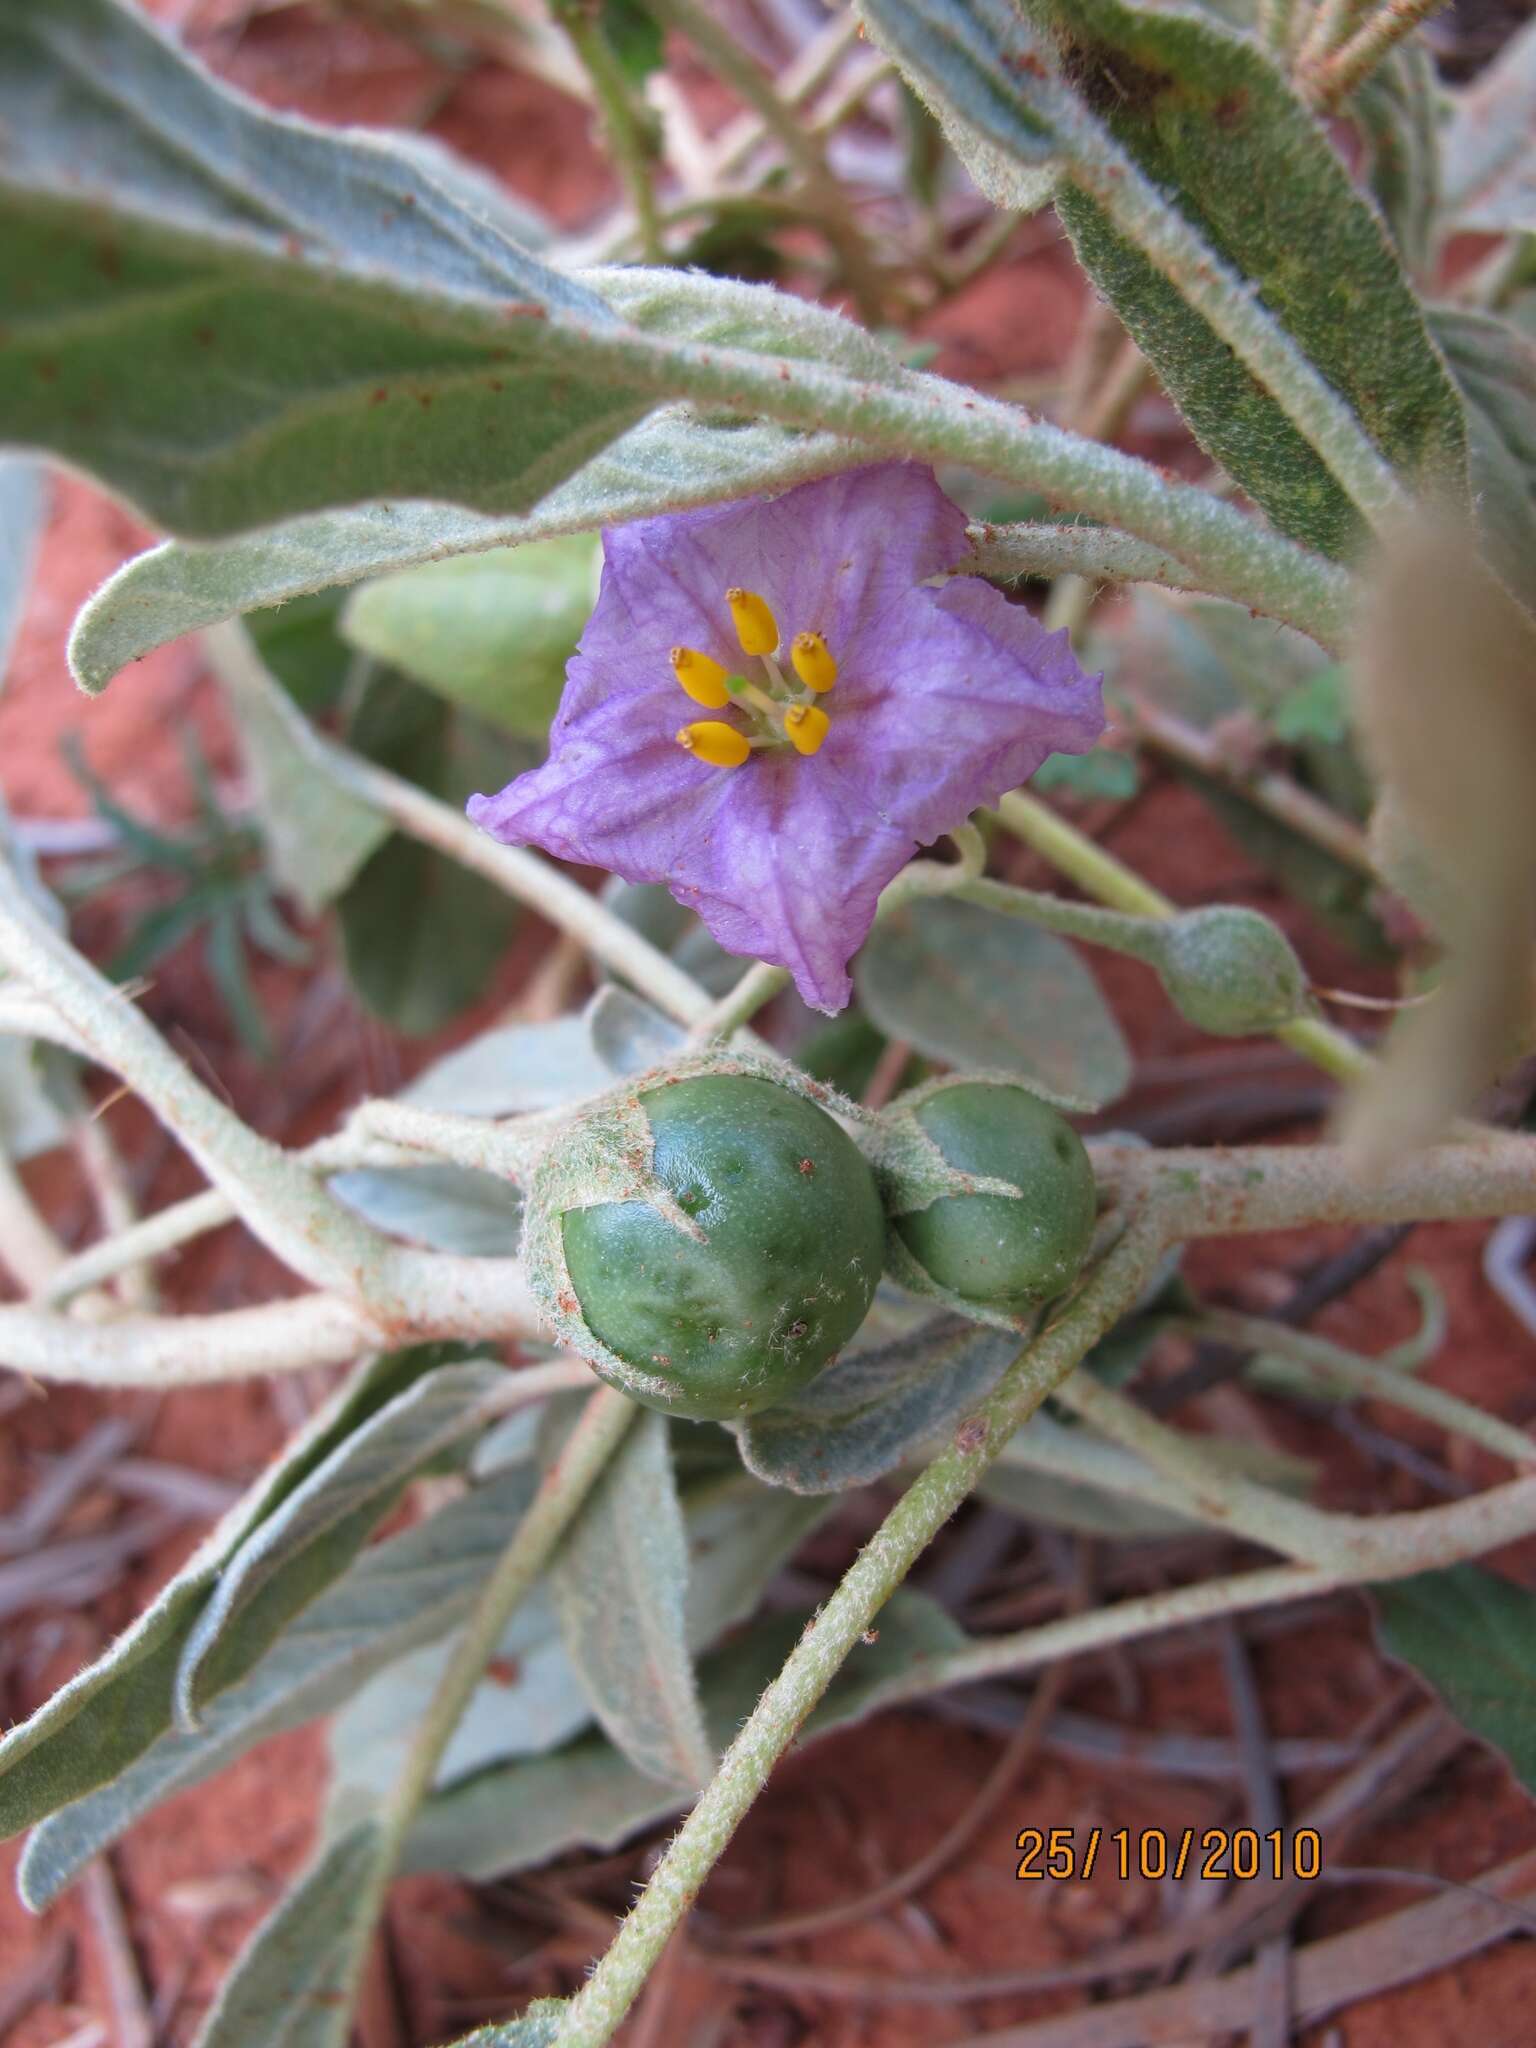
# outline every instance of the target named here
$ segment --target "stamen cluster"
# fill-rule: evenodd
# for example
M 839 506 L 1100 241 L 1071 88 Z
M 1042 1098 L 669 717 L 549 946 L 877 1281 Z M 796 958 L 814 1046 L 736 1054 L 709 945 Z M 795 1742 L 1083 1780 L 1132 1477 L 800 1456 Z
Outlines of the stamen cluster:
M 815 698 L 830 691 L 837 680 L 837 663 L 820 632 L 805 629 L 793 636 L 789 658 L 798 686 L 788 681 L 779 662 L 780 631 L 770 604 L 757 592 L 734 586 L 724 593 L 738 642 L 749 666 L 756 664 L 760 674 L 732 673 L 707 653 L 687 646 L 674 646 L 669 657 L 677 681 L 692 701 L 711 711 L 734 707 L 744 723 L 710 720 L 693 721 L 676 731 L 677 743 L 695 757 L 719 768 L 743 766 L 753 750 L 790 746 L 803 756 L 815 756 L 828 734 L 831 719 Z

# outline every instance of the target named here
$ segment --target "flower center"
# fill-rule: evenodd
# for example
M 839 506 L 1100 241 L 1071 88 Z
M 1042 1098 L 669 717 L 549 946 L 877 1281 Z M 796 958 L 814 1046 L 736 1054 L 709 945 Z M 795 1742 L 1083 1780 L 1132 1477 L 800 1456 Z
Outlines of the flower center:
M 733 710 L 736 722 L 710 718 L 685 725 L 675 735 L 678 745 L 714 767 L 735 768 L 745 763 L 753 751 L 790 745 L 802 756 L 813 756 L 822 746 L 830 726 L 829 716 L 816 699 L 831 690 L 837 679 L 837 663 L 818 631 L 800 631 L 792 640 L 788 654 L 795 681 L 786 677 L 779 662 L 780 632 L 772 610 L 762 595 L 734 586 L 725 595 L 746 671 L 732 674 L 710 655 L 689 647 L 673 647 L 670 658 L 675 678 L 689 698 L 706 710 Z

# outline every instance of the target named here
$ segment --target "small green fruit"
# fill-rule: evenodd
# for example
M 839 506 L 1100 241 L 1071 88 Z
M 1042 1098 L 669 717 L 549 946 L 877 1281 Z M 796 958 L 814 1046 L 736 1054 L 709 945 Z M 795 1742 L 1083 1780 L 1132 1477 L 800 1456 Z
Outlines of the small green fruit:
M 650 1201 L 635 1200 L 566 1207 L 560 1223 L 568 1276 L 587 1329 L 644 1383 L 619 1382 L 647 1404 L 691 1419 L 728 1419 L 776 1404 L 816 1376 L 856 1331 L 868 1311 L 883 1263 L 883 1218 L 870 1167 L 836 1121 L 803 1095 L 751 1074 L 708 1074 L 651 1088 L 637 1098 L 655 1144 L 649 1171 L 701 1234 L 694 1237 Z
M 1010 1313 L 1061 1293 L 1077 1274 L 1088 1251 L 1095 1223 L 1096 1195 L 1092 1167 L 1080 1137 L 1054 1108 L 1018 1085 L 976 1081 L 941 1087 L 907 1111 L 952 1170 L 1004 1182 L 1018 1190 L 1017 1197 L 988 1193 L 944 1195 L 922 1207 L 894 1215 L 895 1228 L 912 1256 L 934 1281 L 963 1299 Z
M 1164 941 L 1158 968 L 1169 996 L 1184 1017 L 1212 1035 L 1239 1036 L 1271 1031 L 1307 1013 L 1308 977 L 1283 933 L 1264 914 L 1239 906 L 1219 905 L 1182 913 L 1163 927 Z

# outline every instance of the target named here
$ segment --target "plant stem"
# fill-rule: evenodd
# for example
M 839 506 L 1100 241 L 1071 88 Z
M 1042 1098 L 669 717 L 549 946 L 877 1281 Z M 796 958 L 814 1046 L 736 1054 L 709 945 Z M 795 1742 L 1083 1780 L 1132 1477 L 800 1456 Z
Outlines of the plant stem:
M 1298 71 L 1298 83 L 1311 104 L 1320 111 L 1330 111 L 1350 96 L 1385 60 L 1392 50 L 1443 4 L 1446 0 L 1388 0 L 1357 29 L 1310 71 Z
M 882 316 L 882 292 L 870 248 L 839 184 L 829 170 L 822 142 L 724 27 L 697 0 L 645 0 L 653 15 L 685 36 L 716 75 L 757 112 L 766 129 L 776 137 L 817 203 L 822 231 L 838 254 L 863 321 L 874 327 Z
M 1178 915 L 1176 905 L 1034 797 L 1014 791 L 1001 799 L 997 813 L 1008 830 L 1033 848 L 1086 893 L 1116 909 L 1140 916 L 1165 919 Z M 1321 1021 L 1309 1018 L 1282 1025 L 1272 1035 L 1339 1080 L 1355 1080 L 1373 1069 L 1371 1057 L 1342 1032 Z
M 1344 864 L 1375 881 L 1375 872 L 1364 833 L 1352 822 L 1289 777 L 1273 769 L 1260 768 L 1252 774 L 1241 773 L 1228 763 L 1217 740 L 1163 709 L 1137 697 L 1133 705 L 1130 735 L 1230 788 L 1293 831 L 1313 841 Z
M 762 1697 L 589 1980 L 559 2023 L 556 2048 L 597 2048 L 611 2039 L 653 1965 L 779 1759 L 835 1674 L 933 1536 L 961 1503 L 1025 1417 L 1059 1384 L 1140 1291 L 1155 1264 L 1157 1232 L 1135 1219 L 1056 1324 L 1027 1347 L 974 1416 L 961 1423 L 949 1448 L 932 1463 L 889 1513 Z
M 1536 1466 L 1536 1437 L 1450 1393 L 1416 1378 L 1410 1371 L 1383 1360 L 1367 1358 L 1311 1333 L 1260 1317 L 1206 1307 L 1180 1324 L 1196 1336 L 1257 1354 L 1270 1353 L 1302 1366 L 1321 1388 L 1365 1396 L 1416 1415 L 1519 1466 Z
M 652 174 L 653 159 L 631 89 L 597 13 L 581 0 L 549 0 L 551 9 L 587 73 L 608 134 L 614 160 L 634 209 L 643 261 L 654 263 L 665 259 Z

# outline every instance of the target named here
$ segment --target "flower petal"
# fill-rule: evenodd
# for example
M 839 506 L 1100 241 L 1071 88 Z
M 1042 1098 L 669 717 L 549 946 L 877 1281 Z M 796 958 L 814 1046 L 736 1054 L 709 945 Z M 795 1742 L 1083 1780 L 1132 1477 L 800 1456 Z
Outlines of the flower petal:
M 805 1003 L 831 1013 L 845 1006 L 852 992 L 846 964 L 868 933 L 881 891 L 916 849 L 910 834 L 873 826 L 866 816 L 848 813 L 841 778 L 807 776 L 814 763 L 788 753 L 756 758 L 729 778 L 729 786 L 667 878 L 676 899 L 694 909 L 723 948 L 788 968 Z
M 955 578 L 940 590 L 912 589 L 859 637 L 834 695 L 832 729 L 817 761 L 837 767 L 880 821 L 925 843 L 1028 778 L 1051 753 L 1081 753 L 1090 749 L 1105 727 L 1099 677 L 1086 675 L 1074 657 L 1066 631 L 1049 635 L 1031 614 L 976 578 Z
M 941 492 L 931 472 L 917 464 L 890 462 L 797 486 L 776 499 L 736 503 L 644 522 L 605 533 L 605 598 L 611 576 L 616 623 L 619 605 L 632 647 L 667 648 L 681 640 L 737 668 L 742 663 L 723 594 L 734 585 L 764 596 L 776 616 L 783 650 L 797 631 L 820 631 L 835 657 L 914 585 L 953 567 L 967 552 L 964 515 Z M 582 647 L 597 652 L 602 599 Z

